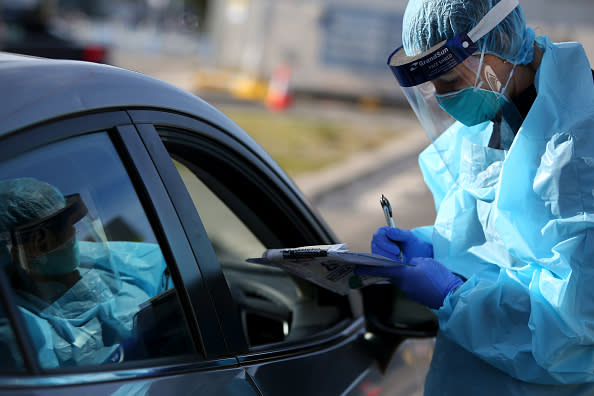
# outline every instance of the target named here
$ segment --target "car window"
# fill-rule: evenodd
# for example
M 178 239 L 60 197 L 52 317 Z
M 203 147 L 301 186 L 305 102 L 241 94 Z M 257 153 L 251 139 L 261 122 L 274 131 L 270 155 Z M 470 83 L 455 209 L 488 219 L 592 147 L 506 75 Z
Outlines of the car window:
M 61 141 L 0 162 L 0 254 L 20 312 L 23 318 L 41 366 L 45 368 L 84 366 L 195 353 L 164 257 L 150 223 L 123 164 L 107 133 L 95 133 Z M 8 325 L 0 318 L 0 350 L 9 351 L 15 366 L 22 364 Z
M 327 329 L 345 316 L 336 304 L 322 302 L 318 295 L 319 290 L 314 286 L 292 276 L 280 269 L 246 262 L 248 257 L 260 257 L 266 248 L 279 247 L 283 242 L 283 231 L 287 232 L 292 227 L 288 224 L 280 230 L 269 229 L 266 224 L 273 210 L 272 206 L 252 203 L 257 197 L 247 197 L 232 191 L 234 186 L 257 183 L 243 174 L 244 180 L 239 179 L 237 175 L 230 177 L 217 173 L 222 169 L 209 160 L 202 162 L 198 158 L 206 159 L 195 152 L 191 157 L 182 158 L 174 154 L 175 164 L 189 192 L 206 230 L 238 308 L 245 337 L 251 347 L 287 341 L 297 341 Z

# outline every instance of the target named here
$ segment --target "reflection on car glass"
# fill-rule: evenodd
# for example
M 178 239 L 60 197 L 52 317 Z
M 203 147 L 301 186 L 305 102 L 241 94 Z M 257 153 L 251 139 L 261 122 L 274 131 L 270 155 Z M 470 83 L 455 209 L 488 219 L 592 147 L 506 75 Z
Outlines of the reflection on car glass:
M 66 198 L 55 187 L 32 178 L 19 178 L 0 182 L 0 209 L 3 213 L 2 230 L 5 246 L 10 253 L 12 264 L 10 270 L 18 293 L 17 297 L 35 343 L 41 345 L 39 357 L 43 366 L 48 367 L 91 364 L 119 361 L 122 357 L 122 343 L 132 337 L 133 317 L 141 303 L 162 292 L 168 286 L 164 276 L 166 265 L 157 245 L 129 242 L 108 242 L 99 222 L 91 218 L 84 203 L 77 194 Z M 79 240 L 78 236 L 84 236 L 85 240 Z

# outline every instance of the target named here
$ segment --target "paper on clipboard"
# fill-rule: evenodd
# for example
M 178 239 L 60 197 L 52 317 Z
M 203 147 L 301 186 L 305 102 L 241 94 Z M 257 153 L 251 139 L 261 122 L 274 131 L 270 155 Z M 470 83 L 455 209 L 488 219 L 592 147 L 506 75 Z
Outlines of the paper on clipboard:
M 279 249 L 270 249 L 265 251 L 261 258 L 247 258 L 248 262 L 272 266 L 283 269 L 292 274 L 332 291 L 342 295 L 348 294 L 352 289 L 356 289 L 379 282 L 384 282 L 388 278 L 356 275 L 353 271 L 356 265 L 387 266 L 402 265 L 402 263 L 377 255 L 369 253 L 348 251 L 348 244 L 335 244 L 331 245 L 318 245 Z

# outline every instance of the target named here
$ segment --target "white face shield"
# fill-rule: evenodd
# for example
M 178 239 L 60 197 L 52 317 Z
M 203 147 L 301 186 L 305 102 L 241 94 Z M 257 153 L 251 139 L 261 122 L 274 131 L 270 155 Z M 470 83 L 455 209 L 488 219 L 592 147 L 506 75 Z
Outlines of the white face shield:
M 481 20 L 470 32 L 458 34 L 451 39 L 441 42 L 425 52 L 415 56 L 407 56 L 402 46 L 395 50 L 388 59 L 388 65 L 401 86 L 410 104 L 430 138 L 433 142 L 445 131 L 457 121 L 467 126 L 471 126 L 500 119 L 509 102 L 504 95 L 505 89 L 511 78 L 514 68 L 505 76 L 497 76 L 491 67 L 484 63 L 484 49 L 478 48 L 476 42 L 500 23 L 518 6 L 518 0 L 500 0 Z
M 97 223 L 91 217 L 84 202 L 78 194 L 66 196 L 66 203 L 65 207 L 51 215 L 35 221 L 17 226 L 11 233 L 11 249 L 13 253 L 13 257 L 24 272 L 33 276 L 46 276 L 53 277 L 66 274 L 77 269 L 80 263 L 78 240 L 94 241 L 96 246 L 100 246 L 107 258 L 108 254 L 105 238 L 102 230 L 97 231 Z

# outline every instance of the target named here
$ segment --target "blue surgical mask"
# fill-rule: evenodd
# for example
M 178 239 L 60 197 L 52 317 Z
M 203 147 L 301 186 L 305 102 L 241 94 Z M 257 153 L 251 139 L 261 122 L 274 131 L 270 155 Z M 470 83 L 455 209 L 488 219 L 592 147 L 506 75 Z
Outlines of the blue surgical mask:
M 469 87 L 461 90 L 440 95 L 439 93 L 435 95 L 440 107 L 455 119 L 467 126 L 473 126 L 495 118 L 500 110 L 505 99 L 503 95 L 496 93 L 492 91 L 480 88 Z
M 470 87 L 457 91 L 444 94 L 434 94 L 440 107 L 456 120 L 469 127 L 480 124 L 486 121 L 494 120 L 497 115 L 508 101 L 504 94 L 516 68 L 515 62 L 501 93 L 481 88 L 482 82 L 479 82 L 479 72 L 477 71 L 474 87 Z M 483 46 L 478 71 L 482 70 L 485 52 L 485 46 Z M 489 83 L 492 88 L 494 87 Z
M 80 260 L 78 241 L 73 238 L 58 248 L 39 257 L 32 259 L 32 263 L 31 272 L 37 274 L 53 276 L 63 275 L 73 271 L 79 266 Z

